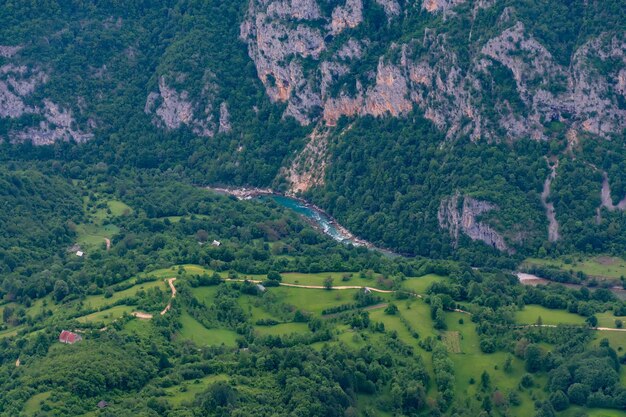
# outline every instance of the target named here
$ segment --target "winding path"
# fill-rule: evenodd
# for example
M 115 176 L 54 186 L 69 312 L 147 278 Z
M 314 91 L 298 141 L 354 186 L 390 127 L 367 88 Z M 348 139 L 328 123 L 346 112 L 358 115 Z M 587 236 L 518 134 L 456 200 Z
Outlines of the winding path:
M 334 286 L 329 288 L 324 286 L 310 285 L 305 285 L 286 283 L 278 283 L 281 286 L 296 288 L 334 290 L 345 290 L 362 289 L 374 292 L 387 294 L 396 292 L 396 290 L 386 290 L 364 286 Z M 176 297 L 177 291 L 173 283 L 178 278 L 174 277 L 166 280 L 171 290 L 171 298 L 167 305 L 160 313 L 160 315 L 166 314 L 171 308 L 172 300 Z M 135 311 L 130 314 L 140 319 L 144 319 L 148 320 L 153 318 L 153 314 Z M 626 332 L 625 328 L 592 327 L 591 330 Z M 263 281 L 257 280 L 233 279 L 226 279 L 226 281 L 237 282 L 243 282 L 247 281 L 255 283 L 260 283 Z M 549 327 L 554 328 L 558 325 L 546 325 L 531 324 L 520 327 Z M 388 303 L 382 303 L 373 306 L 365 307 L 366 310 L 386 307 Z M 456 308 L 451 311 L 470 315 L 473 314 L 465 310 Z M 412 293 L 416 298 L 422 298 L 422 294 Z
M 168 284 L 171 290 L 171 295 L 170 300 L 164 309 L 160 313 L 160 315 L 164 315 L 171 309 L 171 305 L 173 298 L 175 298 L 177 291 L 173 283 L 177 278 L 173 277 L 165 280 Z M 135 311 L 130 314 L 140 319 L 144 319 L 148 320 L 153 318 L 153 314 L 137 311 Z

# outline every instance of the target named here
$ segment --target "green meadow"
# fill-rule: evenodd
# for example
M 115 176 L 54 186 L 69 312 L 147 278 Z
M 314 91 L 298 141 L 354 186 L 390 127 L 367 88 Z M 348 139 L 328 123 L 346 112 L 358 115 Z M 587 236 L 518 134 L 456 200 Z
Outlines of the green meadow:
M 548 266 L 569 271 L 570 270 L 576 272 L 581 271 L 588 275 L 595 277 L 617 279 L 621 277 L 626 277 L 626 260 L 618 257 L 606 256 L 594 256 L 596 257 L 582 256 L 578 257 L 574 256 L 569 256 L 566 258 L 549 259 L 527 258 L 524 263 Z

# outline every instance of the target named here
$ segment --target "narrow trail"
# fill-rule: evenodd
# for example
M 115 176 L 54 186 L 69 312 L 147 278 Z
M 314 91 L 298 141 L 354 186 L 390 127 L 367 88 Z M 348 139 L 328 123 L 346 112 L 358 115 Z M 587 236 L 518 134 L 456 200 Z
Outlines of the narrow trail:
M 171 308 L 171 304 L 176 295 L 177 291 L 173 283 L 177 278 L 173 277 L 165 280 L 168 284 L 171 290 L 171 295 L 170 300 L 164 309 L 160 312 L 160 316 L 166 314 Z M 153 314 L 137 311 L 133 311 L 131 315 L 140 319 L 144 319 L 148 320 L 153 318 Z
M 363 286 L 334 286 L 330 287 L 311 285 L 305 285 L 285 283 L 280 282 L 280 286 L 282 286 L 299 288 L 314 289 L 341 290 L 362 289 L 380 293 L 394 293 L 394 290 L 384 290 L 371 287 Z
M 551 192 L 551 185 L 556 176 L 556 171 L 558 167 L 558 160 L 554 160 L 552 164 L 548 159 L 547 161 L 551 171 L 544 183 L 541 195 L 541 202 L 545 209 L 549 224 L 548 229 L 550 242 L 556 242 L 559 238 L 559 225 L 556 217 L 554 205 L 552 202 L 548 202 Z
M 314 285 L 307 285 L 287 283 L 280 282 L 279 285 L 280 286 L 309 289 L 337 290 L 343 290 L 362 289 L 380 293 L 392 293 L 397 292 L 394 290 L 386 290 L 365 286 L 334 286 L 330 287 Z M 246 281 L 258 284 L 264 282 L 260 280 L 242 279 L 231 279 L 229 278 L 224 281 L 237 282 L 244 282 Z M 416 296 L 421 297 L 420 295 L 416 294 Z

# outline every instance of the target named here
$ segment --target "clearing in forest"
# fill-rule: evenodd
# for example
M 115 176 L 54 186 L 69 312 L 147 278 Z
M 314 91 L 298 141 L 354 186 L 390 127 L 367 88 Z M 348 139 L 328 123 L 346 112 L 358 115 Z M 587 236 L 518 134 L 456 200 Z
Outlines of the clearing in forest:
M 458 331 L 446 331 L 442 333 L 442 340 L 446 347 L 450 353 L 461 353 L 460 332 Z

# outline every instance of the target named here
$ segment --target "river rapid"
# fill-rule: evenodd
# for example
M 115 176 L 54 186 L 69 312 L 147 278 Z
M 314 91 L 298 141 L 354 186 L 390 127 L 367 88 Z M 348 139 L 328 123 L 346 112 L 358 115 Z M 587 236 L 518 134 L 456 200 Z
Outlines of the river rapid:
M 234 196 L 238 199 L 242 200 L 259 199 L 271 199 L 279 205 L 293 211 L 304 218 L 317 229 L 339 242 L 356 246 L 362 246 L 382 253 L 388 256 L 401 256 L 393 252 L 376 246 L 370 242 L 357 237 L 323 210 L 315 205 L 299 197 L 285 195 L 268 188 L 223 188 L 207 187 L 208 190 L 219 193 Z

